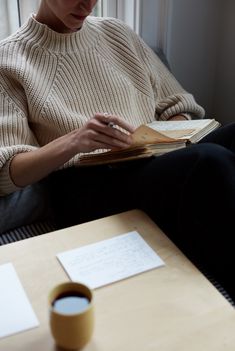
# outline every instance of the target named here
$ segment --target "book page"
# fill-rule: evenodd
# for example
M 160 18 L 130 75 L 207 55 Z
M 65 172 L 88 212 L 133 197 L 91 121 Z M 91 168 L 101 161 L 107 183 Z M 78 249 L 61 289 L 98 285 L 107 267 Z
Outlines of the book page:
M 151 129 L 149 126 L 141 125 L 141 126 L 137 128 L 134 132 L 132 136 L 133 140 L 133 144 L 131 145 L 142 145 L 158 143 L 170 143 L 175 141 L 175 139 L 171 137 L 161 133 L 157 130 L 156 129 L 151 127 Z
M 179 139 L 183 140 L 188 139 L 197 132 L 197 129 L 191 129 L 179 130 L 175 129 L 177 130 L 165 130 L 163 131 L 164 135 L 177 139 Z
M 57 257 L 72 281 L 78 281 L 84 283 L 92 288 L 97 288 L 132 276 L 164 265 L 164 263 L 154 250 L 148 245 L 138 232 L 134 231 L 116 237 L 78 248 L 57 254 Z
M 15 270 L 11 262 L 0 266 L 0 337 L 3 337 L 26 330 L 36 327 L 40 324 L 39 323 L 35 314 L 27 297 L 19 279 Z
M 160 132 L 165 135 L 173 138 L 184 139 L 189 139 L 200 131 L 204 129 L 208 130 L 207 129 L 207 127 L 211 125 L 217 125 L 217 121 L 216 123 L 214 119 L 200 119 L 196 120 L 192 120 L 172 121 L 154 121 L 150 123 L 147 124 L 149 127 L 155 130 Z

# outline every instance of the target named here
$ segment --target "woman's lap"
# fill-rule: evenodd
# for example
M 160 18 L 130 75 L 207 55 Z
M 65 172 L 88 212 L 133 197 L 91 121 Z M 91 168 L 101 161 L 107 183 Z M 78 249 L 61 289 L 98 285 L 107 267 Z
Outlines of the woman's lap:
M 143 208 L 177 245 L 195 262 L 199 260 L 221 280 L 226 274 L 230 275 L 234 270 L 235 259 L 234 258 L 235 241 L 234 226 L 235 202 L 235 155 L 224 148 L 213 144 L 203 144 L 191 148 L 188 155 L 184 152 L 178 152 L 184 155 L 174 159 L 173 153 L 171 162 L 173 166 L 178 162 L 186 164 L 186 170 L 182 164 L 175 167 L 175 171 L 172 170 L 172 175 L 179 183 L 174 185 L 178 190 L 172 191 L 174 181 L 168 185 L 164 182 L 161 188 L 156 190 L 152 187 L 151 200 L 149 204 L 146 196 Z M 163 204 L 163 208 L 157 211 L 154 210 L 154 202 L 158 195 Z M 164 199 L 164 187 L 166 190 L 166 196 L 169 199 Z M 145 192 L 151 192 L 148 184 Z M 181 181 L 179 180 L 183 172 L 186 172 Z M 151 184 L 149 177 L 145 176 L 146 180 Z M 152 174 L 158 172 L 153 170 Z
M 235 152 L 235 123 L 232 123 L 222 126 L 214 131 L 203 138 L 200 142 L 201 143 L 209 142 L 218 144 L 225 147 L 233 152 Z
M 52 176 L 53 192 L 57 214 L 61 227 L 72 225 L 135 208 L 139 208 L 145 211 L 163 230 L 194 262 L 200 261 L 231 291 L 229 284 L 234 265 L 234 229 L 233 217 L 235 213 L 235 154 L 223 147 L 212 143 L 203 143 L 150 159 L 124 163 L 120 165 L 70 169 L 57 172 Z
M 124 211 L 131 208 L 143 208 L 149 213 L 155 216 L 159 216 L 159 222 L 167 225 L 168 216 L 171 215 L 174 220 L 173 231 L 179 219 L 179 211 L 185 207 L 194 209 L 195 213 L 201 214 L 201 208 L 207 206 L 206 214 L 212 208 L 210 212 L 228 210 L 232 205 L 235 194 L 235 164 L 234 159 L 235 155 L 224 148 L 213 144 L 202 144 L 146 160 L 128 162 L 120 165 L 68 169 L 57 172 L 51 176 L 50 186 L 54 189 L 53 195 L 56 200 L 55 204 L 58 208 L 62 205 L 64 216 L 70 211 L 75 215 L 74 221 L 84 221 L 80 216 L 82 212 L 82 217 L 99 217 L 102 212 L 112 213 Z M 226 202 L 223 206 L 218 202 L 218 196 Z

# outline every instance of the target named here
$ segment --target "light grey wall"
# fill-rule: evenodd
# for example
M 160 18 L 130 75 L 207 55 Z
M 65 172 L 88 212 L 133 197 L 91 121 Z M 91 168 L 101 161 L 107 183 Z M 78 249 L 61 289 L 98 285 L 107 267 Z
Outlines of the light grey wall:
M 159 36 L 168 35 L 163 40 L 162 45 L 171 67 L 173 73 L 186 90 L 192 93 L 196 99 L 206 110 L 206 116 L 209 118 L 215 118 L 224 123 L 235 121 L 235 115 L 233 105 L 235 90 L 235 0 L 169 0 L 159 1 L 145 0 L 143 8 L 142 37 L 151 47 L 155 48 L 159 43 Z M 159 22 L 162 18 L 158 18 L 157 13 L 162 7 L 165 3 L 168 12 L 167 25 L 163 23 L 159 27 Z M 161 33 L 161 29 L 165 29 L 167 33 Z
M 235 51 L 235 0 L 221 0 L 222 4 L 220 14 L 221 12 L 220 24 L 221 32 L 220 43 L 219 41 L 217 56 L 218 58 L 216 70 L 215 89 L 213 108 L 213 113 L 220 118 L 226 123 L 230 122 L 235 121 Z
M 174 0 L 172 3 L 171 17 L 169 21 L 167 47 L 167 56 L 174 74 L 184 87 L 195 96 L 196 100 L 206 109 L 206 113 L 209 118 L 212 117 L 215 81 L 216 77 L 217 57 L 217 41 L 219 33 L 219 7 L 221 0 Z
M 139 2 L 141 7 L 140 11 L 141 17 L 140 34 L 141 36 L 144 40 L 152 49 L 156 49 L 158 45 L 157 44 L 159 28 L 159 22 L 160 16 L 159 18 L 159 13 L 161 10 L 161 0 L 143 0 Z
M 15 0 L 0 0 L 0 40 L 5 38 L 11 34 L 13 32 L 17 30 L 19 23 L 18 13 L 17 8 L 17 4 Z M 10 16 L 8 15 L 11 14 Z

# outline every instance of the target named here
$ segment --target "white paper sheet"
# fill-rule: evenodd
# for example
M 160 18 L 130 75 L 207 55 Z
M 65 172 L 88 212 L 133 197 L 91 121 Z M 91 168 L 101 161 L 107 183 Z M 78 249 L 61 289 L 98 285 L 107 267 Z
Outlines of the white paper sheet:
M 19 279 L 12 263 L 8 263 L 0 266 L 0 337 L 6 336 L 39 326 L 39 323 L 30 303 L 26 295 L 21 283 Z
M 84 283 L 94 289 L 140 273 L 164 265 L 164 263 L 156 253 L 143 239 L 138 232 L 134 231 L 116 237 L 78 248 L 57 254 L 57 257 L 72 281 L 79 281 Z

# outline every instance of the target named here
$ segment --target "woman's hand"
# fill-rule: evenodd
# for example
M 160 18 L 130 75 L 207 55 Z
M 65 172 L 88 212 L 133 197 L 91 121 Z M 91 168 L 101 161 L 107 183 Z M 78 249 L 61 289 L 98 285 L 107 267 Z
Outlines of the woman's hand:
M 56 169 L 68 161 L 79 152 L 90 152 L 99 149 L 109 149 L 113 150 L 123 148 L 130 146 L 132 139 L 131 135 L 134 131 L 134 128 L 117 116 L 105 114 L 97 114 L 92 118 L 82 127 L 60 137 L 34 151 L 18 154 L 13 157 L 10 164 L 10 172 L 13 183 L 19 187 L 23 187 L 29 184 L 31 184 L 43 178 Z
M 84 126 L 70 133 L 73 135 L 73 142 L 77 149 L 77 152 L 90 152 L 99 149 L 109 149 L 114 150 L 129 147 L 132 142 L 132 138 L 131 134 L 133 133 L 135 128 L 125 121 L 119 117 L 114 115 L 96 113 L 94 117 L 89 120 Z
M 184 115 L 174 115 L 176 116 L 172 116 L 167 120 L 170 121 L 175 121 L 188 120 L 188 118 Z

